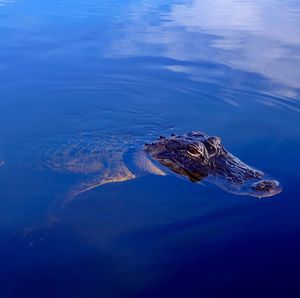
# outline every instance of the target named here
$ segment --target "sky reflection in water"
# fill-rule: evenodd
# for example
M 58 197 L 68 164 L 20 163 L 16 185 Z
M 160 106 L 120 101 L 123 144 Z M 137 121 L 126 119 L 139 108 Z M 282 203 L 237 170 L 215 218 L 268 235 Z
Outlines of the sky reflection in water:
M 223 64 L 243 71 L 254 72 L 279 85 L 273 87 L 271 93 L 297 99 L 299 95 L 299 87 L 300 67 L 299 62 L 300 30 L 299 7 L 296 6 L 294 1 L 283 2 L 279 1 L 240 1 L 236 0 L 218 1 L 202 1 L 198 0 L 187 3 L 180 3 L 173 5 L 160 15 L 160 21 L 152 23 L 151 15 L 156 10 L 148 2 L 132 7 L 131 16 L 124 26 L 124 37 L 120 40 L 116 40 L 112 56 L 142 56 L 155 54 L 178 60 L 191 61 L 207 61 Z M 197 68 L 190 66 L 171 65 L 168 69 L 189 74 L 194 80 L 202 80 L 202 74 L 197 75 Z
M 296 1 L 239 1 L 235 0 L 153 1 L 51 1 L 0 1 L 0 160 L 6 160 L 0 171 L 0 236 L 1 244 L 0 297 L 181 297 L 299 297 L 299 256 L 300 206 L 299 199 L 300 131 L 300 4 Z M 205 183 L 201 185 L 190 183 L 173 176 L 162 177 L 146 176 L 119 184 L 110 184 L 86 193 L 63 210 L 58 210 L 58 224 L 44 234 L 43 224 L 56 205 L 60 193 L 79 181 L 82 177 L 51 172 L 43 167 L 45 160 L 44 150 L 56 150 L 58 145 L 83 132 L 105 135 L 133 135 L 142 144 L 164 134 L 187 132 L 199 129 L 211 135 L 219 135 L 228 150 L 250 165 L 262 170 L 282 183 L 284 192 L 268 200 L 257 200 L 232 195 Z M 21 238 L 32 227 L 41 232 L 33 239 Z M 130 164 L 135 147 L 124 158 Z

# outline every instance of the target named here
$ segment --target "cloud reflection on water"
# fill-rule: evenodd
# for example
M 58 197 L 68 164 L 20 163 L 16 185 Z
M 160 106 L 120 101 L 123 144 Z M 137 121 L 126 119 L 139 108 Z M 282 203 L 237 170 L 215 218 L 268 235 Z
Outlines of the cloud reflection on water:
M 0 7 L 3 6 L 8 5 L 14 2 L 13 0 L 0 0 Z
M 207 0 L 193 0 L 186 3 L 181 3 L 169 6 L 166 12 L 160 15 L 160 21 L 152 23 L 151 15 L 156 12 L 154 6 L 147 5 L 148 1 L 131 8 L 122 37 L 114 43 L 112 56 L 136 56 L 157 55 L 179 60 L 196 62 L 201 61 L 208 61 L 214 63 L 223 64 L 239 70 L 256 73 L 282 86 L 276 86 L 278 92 L 286 96 L 294 98 L 299 96 L 300 60 L 300 7 L 296 5 L 294 1 L 273 1 Z M 194 79 L 198 78 L 194 67 L 175 65 L 168 68 L 173 71 L 187 73 Z

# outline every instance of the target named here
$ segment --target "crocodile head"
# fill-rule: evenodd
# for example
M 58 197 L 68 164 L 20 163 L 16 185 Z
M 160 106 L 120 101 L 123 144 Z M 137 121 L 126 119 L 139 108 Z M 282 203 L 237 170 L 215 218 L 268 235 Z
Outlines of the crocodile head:
M 144 150 L 149 154 L 151 158 L 175 172 L 181 175 L 188 177 L 191 181 L 196 182 L 204 179 L 230 192 L 243 195 L 248 195 L 258 197 L 269 197 L 279 193 L 282 189 L 280 185 L 277 181 L 266 178 L 263 172 L 257 170 L 247 165 L 227 151 L 222 144 L 219 137 L 209 136 L 199 131 L 180 135 L 173 134 L 169 137 L 162 137 L 150 144 L 146 144 Z

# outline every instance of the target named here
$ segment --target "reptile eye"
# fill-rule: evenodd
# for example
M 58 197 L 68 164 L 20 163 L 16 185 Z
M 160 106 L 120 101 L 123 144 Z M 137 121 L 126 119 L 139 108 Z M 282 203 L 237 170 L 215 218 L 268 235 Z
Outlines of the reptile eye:
M 207 142 L 205 144 L 206 147 L 209 152 L 213 152 L 216 151 L 217 148 L 220 147 L 221 141 L 219 137 L 209 137 L 207 140 Z
M 215 147 L 209 144 L 209 145 L 206 146 L 207 150 L 210 152 L 215 150 Z
M 188 149 L 188 151 L 187 151 L 190 155 L 194 156 L 198 156 L 199 155 L 199 151 L 194 147 L 193 146 L 189 146 Z
M 207 149 L 208 152 L 214 152 L 216 149 L 214 145 L 215 144 L 208 141 L 207 140 L 204 144 L 206 149 Z
M 211 144 L 220 145 L 221 143 L 221 139 L 219 137 L 215 136 L 211 137 L 209 137 L 208 140 Z

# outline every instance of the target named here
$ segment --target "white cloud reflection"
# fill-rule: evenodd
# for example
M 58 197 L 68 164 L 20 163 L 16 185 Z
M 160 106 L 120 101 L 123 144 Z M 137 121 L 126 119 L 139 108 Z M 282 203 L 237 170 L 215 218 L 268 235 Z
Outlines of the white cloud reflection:
M 174 59 L 194 62 L 203 60 L 226 65 L 244 71 L 254 72 L 272 81 L 290 88 L 280 87 L 280 93 L 285 92 L 289 95 L 296 95 L 289 88 L 300 89 L 300 5 L 295 1 L 278 1 L 206 0 L 193 0 L 186 3 L 182 3 L 169 6 L 168 10 L 162 14 L 160 10 L 156 9 L 146 1 L 132 8 L 128 14 L 128 19 L 123 30 L 123 37 L 116 42 L 110 55 L 115 56 L 123 56 L 156 55 L 168 57 Z M 187 73 L 196 79 L 195 69 L 175 65 L 168 68 L 174 71 Z M 159 21 L 154 22 L 152 16 L 156 14 Z
M 13 0 L 0 0 L 0 7 L 3 6 L 8 5 L 14 2 Z

